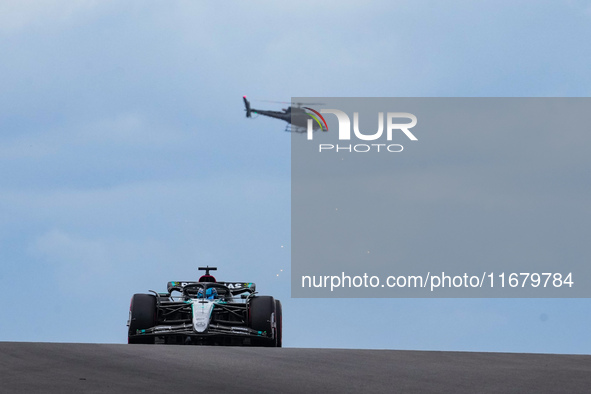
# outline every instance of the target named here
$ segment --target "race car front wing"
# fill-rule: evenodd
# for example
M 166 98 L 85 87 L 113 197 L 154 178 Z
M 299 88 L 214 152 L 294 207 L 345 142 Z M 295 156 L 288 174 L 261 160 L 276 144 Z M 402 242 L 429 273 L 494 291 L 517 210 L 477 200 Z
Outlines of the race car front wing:
M 179 335 L 194 336 L 227 335 L 231 335 L 247 337 L 272 338 L 266 331 L 259 331 L 246 327 L 239 327 L 227 326 L 216 324 L 210 324 L 208 330 L 205 332 L 196 332 L 192 323 L 183 323 L 183 324 L 173 325 L 159 325 L 151 328 L 139 330 L 136 331 L 136 335 L 143 336 Z
M 259 331 L 246 326 L 246 305 L 217 301 L 196 300 L 182 301 L 161 301 L 158 296 L 157 312 L 158 324 L 150 328 L 136 330 L 135 336 L 167 336 L 178 335 L 190 337 L 229 336 L 248 338 L 254 338 L 273 339 L 273 332 Z

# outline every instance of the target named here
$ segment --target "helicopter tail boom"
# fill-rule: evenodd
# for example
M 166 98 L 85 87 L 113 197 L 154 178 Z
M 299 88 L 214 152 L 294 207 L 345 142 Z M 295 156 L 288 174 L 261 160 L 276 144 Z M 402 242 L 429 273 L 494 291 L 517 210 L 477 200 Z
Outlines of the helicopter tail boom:
M 249 118 L 251 117 L 251 108 L 250 103 L 247 99 L 246 96 L 243 96 L 243 98 L 245 106 L 246 113 L 246 117 Z

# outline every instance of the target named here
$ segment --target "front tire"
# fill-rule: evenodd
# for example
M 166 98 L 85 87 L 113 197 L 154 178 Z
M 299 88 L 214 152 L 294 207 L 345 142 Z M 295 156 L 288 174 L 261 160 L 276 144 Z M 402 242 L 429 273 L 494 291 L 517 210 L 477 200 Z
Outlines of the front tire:
M 276 339 L 276 346 L 278 347 L 282 347 L 282 305 L 280 301 L 279 300 L 275 300 L 275 311 L 276 333 L 275 331 Z
M 146 294 L 136 294 L 131 298 L 130 311 L 130 316 L 128 336 L 128 344 L 155 344 L 155 337 L 151 336 L 135 336 L 137 330 L 147 329 L 157 325 L 156 312 L 156 299 L 154 295 Z
M 272 321 L 276 306 L 274 298 L 270 296 L 259 296 L 251 299 L 249 306 L 249 315 L 250 327 L 255 330 L 265 332 L 268 334 L 273 333 L 274 328 Z M 258 346 L 277 347 L 277 336 L 275 335 L 273 339 L 263 338 L 252 338 L 251 341 L 253 345 Z

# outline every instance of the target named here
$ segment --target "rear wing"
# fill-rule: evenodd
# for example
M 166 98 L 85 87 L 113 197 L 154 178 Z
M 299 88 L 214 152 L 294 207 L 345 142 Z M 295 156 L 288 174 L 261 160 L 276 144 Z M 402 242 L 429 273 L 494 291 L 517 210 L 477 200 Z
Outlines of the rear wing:
M 229 288 L 231 292 L 235 295 L 247 292 L 254 293 L 256 289 L 256 283 L 236 282 L 214 282 L 217 284 L 223 285 Z M 202 282 L 194 281 L 172 281 L 167 283 L 167 290 L 169 294 L 173 291 L 181 291 L 186 285 L 193 284 L 197 284 Z M 212 282 L 203 282 L 205 284 Z

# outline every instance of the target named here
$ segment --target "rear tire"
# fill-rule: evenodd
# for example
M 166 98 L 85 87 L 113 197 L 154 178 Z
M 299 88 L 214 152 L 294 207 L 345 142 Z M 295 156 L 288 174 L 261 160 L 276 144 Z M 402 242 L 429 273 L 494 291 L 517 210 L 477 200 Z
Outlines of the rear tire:
M 128 336 L 128 344 L 155 344 L 155 337 L 151 336 L 135 336 L 137 330 L 145 329 L 153 327 L 157 325 L 156 312 L 156 299 L 154 295 L 144 294 L 136 294 L 131 298 L 130 311 L 130 318 Z
M 259 296 L 251 299 L 249 306 L 249 315 L 250 327 L 255 330 L 265 332 L 268 334 L 273 333 L 272 317 L 275 312 L 275 308 L 276 306 L 274 298 L 270 296 Z M 275 339 L 259 338 L 252 338 L 251 343 L 256 346 L 277 347 L 277 339 L 275 335 Z
M 275 331 L 276 339 L 276 346 L 278 347 L 282 347 L 282 305 L 280 301 L 279 300 L 275 300 L 275 311 L 276 333 Z

